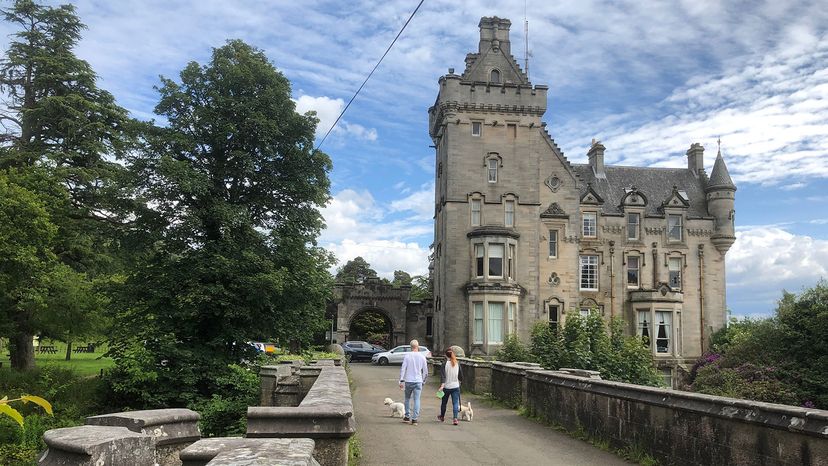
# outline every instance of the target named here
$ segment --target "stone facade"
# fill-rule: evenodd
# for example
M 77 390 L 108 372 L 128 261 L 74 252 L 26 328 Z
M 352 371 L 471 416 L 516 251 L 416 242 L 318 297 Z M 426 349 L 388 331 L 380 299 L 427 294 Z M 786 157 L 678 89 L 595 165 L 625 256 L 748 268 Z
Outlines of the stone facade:
M 574 313 L 601 312 L 605 318 L 622 317 L 630 333 L 649 334 L 654 357 L 667 369 L 702 355 L 710 333 L 725 325 L 725 254 L 734 240 L 734 197 L 735 189 L 720 153 L 709 178 L 704 170 L 702 145 L 693 144 L 687 152 L 687 169 L 625 167 L 604 165 L 604 145 L 593 140 L 586 164 L 571 164 L 546 130 L 547 86 L 531 84 L 510 52 L 509 19 L 481 18 L 479 50 L 466 56 L 466 69 L 459 75 L 452 69 L 439 79 L 439 92 L 434 106 L 429 109 L 429 130 L 436 149 L 435 234 L 433 258 L 435 350 L 457 344 L 473 355 L 493 355 L 507 333 L 516 332 L 525 342 L 535 321 L 548 321 L 559 324 Z
M 335 284 L 333 300 L 328 304 L 327 314 L 336 321 L 332 338 L 337 343 L 353 340 L 350 330 L 352 324 L 357 317 L 366 312 L 373 311 L 385 316 L 389 324 L 390 349 L 398 345 L 408 344 L 412 339 L 417 339 L 421 344 L 431 349 L 433 328 L 433 300 L 415 301 L 410 300 L 411 287 L 407 286 L 396 287 L 390 284 L 382 282 L 379 278 L 368 278 L 364 283 L 354 284 Z

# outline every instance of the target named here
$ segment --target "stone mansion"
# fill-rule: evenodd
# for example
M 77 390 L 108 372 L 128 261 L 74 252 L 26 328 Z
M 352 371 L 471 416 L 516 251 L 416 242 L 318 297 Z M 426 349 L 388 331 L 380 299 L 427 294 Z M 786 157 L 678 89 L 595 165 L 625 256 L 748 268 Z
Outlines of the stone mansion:
M 492 355 L 501 345 L 506 335 L 514 332 L 526 343 L 533 325 L 540 320 L 559 326 L 569 315 L 599 312 L 606 318 L 622 317 L 629 332 L 647 336 L 654 357 L 665 371 L 702 355 L 711 333 L 726 324 L 725 255 L 734 240 L 735 188 L 720 152 L 708 177 L 703 165 L 704 147 L 694 142 L 686 152 L 687 168 L 655 168 L 604 165 L 604 144 L 593 140 L 586 165 L 569 162 L 541 122 L 547 106 L 547 86 L 531 84 L 510 51 L 510 20 L 486 16 L 480 20 L 479 50 L 466 56 L 464 72 L 458 74 L 452 69 L 440 79 L 436 102 L 429 110 L 429 131 L 436 149 L 435 228 L 432 262 L 434 286 L 434 349 L 457 344 L 473 355 Z

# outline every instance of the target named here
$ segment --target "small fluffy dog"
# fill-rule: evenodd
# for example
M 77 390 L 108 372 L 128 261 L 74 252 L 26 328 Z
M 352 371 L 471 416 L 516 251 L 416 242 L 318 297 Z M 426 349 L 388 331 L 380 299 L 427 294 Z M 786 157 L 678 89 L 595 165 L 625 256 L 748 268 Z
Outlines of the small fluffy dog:
M 391 410 L 390 417 L 395 417 L 404 418 L 404 407 L 403 403 L 399 402 L 395 402 L 389 398 L 385 398 L 384 405 L 389 406 Z
M 474 412 L 469 401 L 465 406 L 461 405 L 460 408 L 460 420 L 463 420 L 471 422 L 473 420 L 473 416 Z

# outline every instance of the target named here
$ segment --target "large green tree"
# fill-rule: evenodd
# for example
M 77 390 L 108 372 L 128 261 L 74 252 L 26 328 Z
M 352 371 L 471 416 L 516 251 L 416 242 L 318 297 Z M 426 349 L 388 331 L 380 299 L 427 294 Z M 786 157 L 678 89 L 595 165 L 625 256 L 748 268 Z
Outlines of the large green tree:
M 12 368 L 33 368 L 34 360 L 32 339 L 35 329 L 35 316 L 43 308 L 48 279 L 56 261 L 52 248 L 57 229 L 51 222 L 47 211 L 41 199 L 34 193 L 12 182 L 4 173 L 0 171 L 0 309 L 3 313 L 0 319 L 0 332 L 10 335 L 10 355 Z
M 2 12 L 3 18 L 17 28 L 0 62 L 0 89 L 6 100 L 0 112 L 0 165 L 15 182 L 37 196 L 46 208 L 50 220 L 60 232 L 53 237 L 52 251 L 59 260 L 79 273 L 73 278 L 83 280 L 111 267 L 110 253 L 114 246 L 112 227 L 120 227 L 127 214 L 125 196 L 120 195 L 126 171 L 114 160 L 126 150 L 129 139 L 126 131 L 131 125 L 125 110 L 116 105 L 111 94 L 98 88 L 95 75 L 88 63 L 76 57 L 73 51 L 84 27 L 71 4 L 55 7 L 41 5 L 31 0 L 18 0 Z M 11 347 L 13 367 L 26 370 L 34 365 L 31 345 L 32 333 L 40 331 L 36 324 L 38 313 L 28 312 L 10 319 L 17 324 L 8 331 L 19 344 Z
M 112 352 L 117 364 L 113 387 L 133 405 L 182 405 L 214 393 L 216 376 L 248 355 L 246 341 L 275 338 L 307 342 L 315 330 L 324 328 L 325 300 L 330 290 L 330 256 L 314 245 L 323 223 L 319 208 L 329 200 L 330 158 L 312 148 L 317 120 L 313 114 L 299 115 L 295 110 L 288 81 L 268 60 L 262 51 L 236 40 L 214 50 L 208 64 L 189 63 L 180 74 L 180 82 L 163 78 L 156 113 L 165 118 L 166 126 L 147 125 L 144 148 L 128 161 L 140 182 L 138 194 L 148 209 L 140 218 L 154 244 L 127 279 L 118 305 L 120 328 Z
M 353 284 L 362 283 L 368 278 L 372 278 L 377 277 L 377 273 L 364 258 L 358 256 L 349 261 L 338 269 L 335 279 L 339 283 Z

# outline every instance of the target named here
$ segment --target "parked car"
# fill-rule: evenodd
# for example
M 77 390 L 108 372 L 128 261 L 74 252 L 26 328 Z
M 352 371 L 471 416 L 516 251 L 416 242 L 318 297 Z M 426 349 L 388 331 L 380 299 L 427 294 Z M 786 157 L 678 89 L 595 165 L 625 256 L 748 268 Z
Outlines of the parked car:
M 271 354 L 281 352 L 281 349 L 272 343 L 258 342 L 248 342 L 248 344 L 255 348 L 257 352 L 262 353 Z
M 381 365 L 394 364 L 401 364 L 406 353 L 411 351 L 410 345 L 400 345 L 389 351 L 374 354 L 371 359 L 372 363 Z M 429 349 L 423 346 L 419 346 L 419 352 L 424 353 L 425 357 L 431 357 L 431 353 Z
M 362 341 L 348 341 L 341 344 L 345 354 L 346 360 L 351 361 L 356 361 L 363 360 L 367 361 L 371 360 L 374 354 L 387 351 L 385 348 Z

